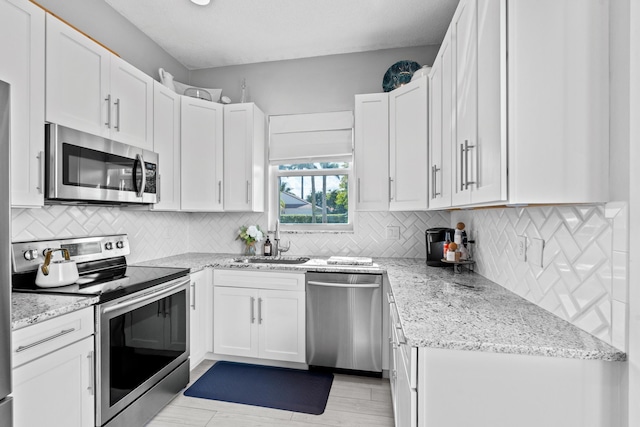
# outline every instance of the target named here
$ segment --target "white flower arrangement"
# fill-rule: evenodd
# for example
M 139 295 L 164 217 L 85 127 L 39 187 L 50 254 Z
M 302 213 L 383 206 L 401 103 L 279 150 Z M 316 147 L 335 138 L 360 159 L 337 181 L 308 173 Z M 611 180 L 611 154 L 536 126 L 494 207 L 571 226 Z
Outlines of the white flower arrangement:
M 264 234 L 258 225 L 252 225 L 248 226 L 242 226 L 239 231 L 240 232 L 236 239 L 242 240 L 246 245 L 250 245 L 263 240 L 264 238 Z

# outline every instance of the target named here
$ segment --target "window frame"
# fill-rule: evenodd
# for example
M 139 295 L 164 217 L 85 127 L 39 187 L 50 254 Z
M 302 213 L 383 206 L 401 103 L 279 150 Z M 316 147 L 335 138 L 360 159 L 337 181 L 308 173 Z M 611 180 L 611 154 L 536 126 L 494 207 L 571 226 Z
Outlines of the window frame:
M 280 198 L 279 199 L 280 191 L 279 178 L 284 176 L 288 177 L 303 176 L 347 175 L 348 184 L 347 188 L 348 192 L 348 210 L 347 215 L 348 221 L 346 224 L 338 223 L 316 223 L 292 224 L 280 223 L 280 231 L 301 232 L 353 232 L 355 223 L 355 218 L 354 181 L 355 178 L 353 161 L 346 162 L 342 161 L 339 163 L 349 163 L 349 168 L 319 169 L 280 170 L 278 164 L 273 164 L 269 166 L 269 178 L 271 194 L 269 198 L 269 224 L 273 224 L 269 228 L 274 231 L 276 220 L 279 220 Z

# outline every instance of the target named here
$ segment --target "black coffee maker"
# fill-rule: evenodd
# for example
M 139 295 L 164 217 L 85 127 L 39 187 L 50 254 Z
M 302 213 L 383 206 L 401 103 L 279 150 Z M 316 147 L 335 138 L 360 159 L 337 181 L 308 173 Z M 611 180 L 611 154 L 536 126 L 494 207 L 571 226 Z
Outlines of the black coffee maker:
M 443 227 L 437 227 L 435 228 L 430 228 L 425 231 L 427 257 L 426 262 L 428 266 L 451 266 L 452 264 L 443 263 L 441 260 L 445 257 L 443 251 L 443 246 L 448 236 L 450 241 L 453 241 L 455 229 Z

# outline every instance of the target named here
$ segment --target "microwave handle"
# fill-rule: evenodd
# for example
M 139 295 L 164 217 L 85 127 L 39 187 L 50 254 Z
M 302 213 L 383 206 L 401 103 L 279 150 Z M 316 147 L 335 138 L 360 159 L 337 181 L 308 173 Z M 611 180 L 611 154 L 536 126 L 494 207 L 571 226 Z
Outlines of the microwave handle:
M 141 172 L 141 183 L 140 188 L 136 189 L 136 193 L 137 197 L 143 197 L 144 192 L 146 184 L 146 172 L 145 163 L 143 158 L 142 155 L 138 154 L 136 156 L 136 160 L 134 164 L 134 170 L 137 170 L 135 163 L 139 163 L 140 164 Z M 137 186 L 136 180 L 134 178 L 134 186 L 138 187 Z

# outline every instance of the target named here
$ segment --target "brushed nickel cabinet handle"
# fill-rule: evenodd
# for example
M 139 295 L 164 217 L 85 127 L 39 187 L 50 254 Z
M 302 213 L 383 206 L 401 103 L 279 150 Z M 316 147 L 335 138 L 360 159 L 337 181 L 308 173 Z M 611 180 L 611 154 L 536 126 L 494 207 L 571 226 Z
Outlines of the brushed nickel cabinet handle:
M 40 194 L 43 194 L 44 190 L 44 173 L 45 175 L 44 168 L 44 151 L 40 151 L 36 157 L 38 160 L 38 184 L 37 189 Z
M 75 331 L 75 328 L 69 328 L 61 331 L 53 335 L 46 337 L 42 339 L 26 345 L 17 347 L 15 351 L 17 353 L 24 351 L 44 343 L 60 337 Z
M 111 126 L 111 95 L 109 94 L 105 100 L 107 103 L 107 121 L 105 124 L 109 129 Z
M 474 145 L 469 145 L 467 140 L 466 142 L 465 140 L 465 189 L 466 189 L 472 184 L 476 184 L 476 181 L 469 181 L 469 170 L 468 172 L 469 164 L 469 158 L 468 160 L 469 152 L 469 151 L 477 146 Z
M 115 130 L 116 129 L 119 133 L 121 129 L 120 114 L 120 110 L 121 102 L 119 98 L 114 102 L 114 104 L 116 107 L 116 115 L 117 125 L 114 126 Z
M 94 351 L 90 351 L 88 355 L 87 356 L 88 361 L 89 377 L 90 378 L 89 385 L 87 388 L 91 395 L 95 395 L 95 378 L 94 355 Z
M 196 308 L 196 283 L 195 281 L 191 284 L 192 292 L 191 299 L 192 303 L 191 304 L 191 308 L 195 310 Z
M 460 159 L 459 163 L 460 167 L 460 191 L 464 191 L 464 152 L 465 154 L 464 148 L 464 144 L 460 143 Z

